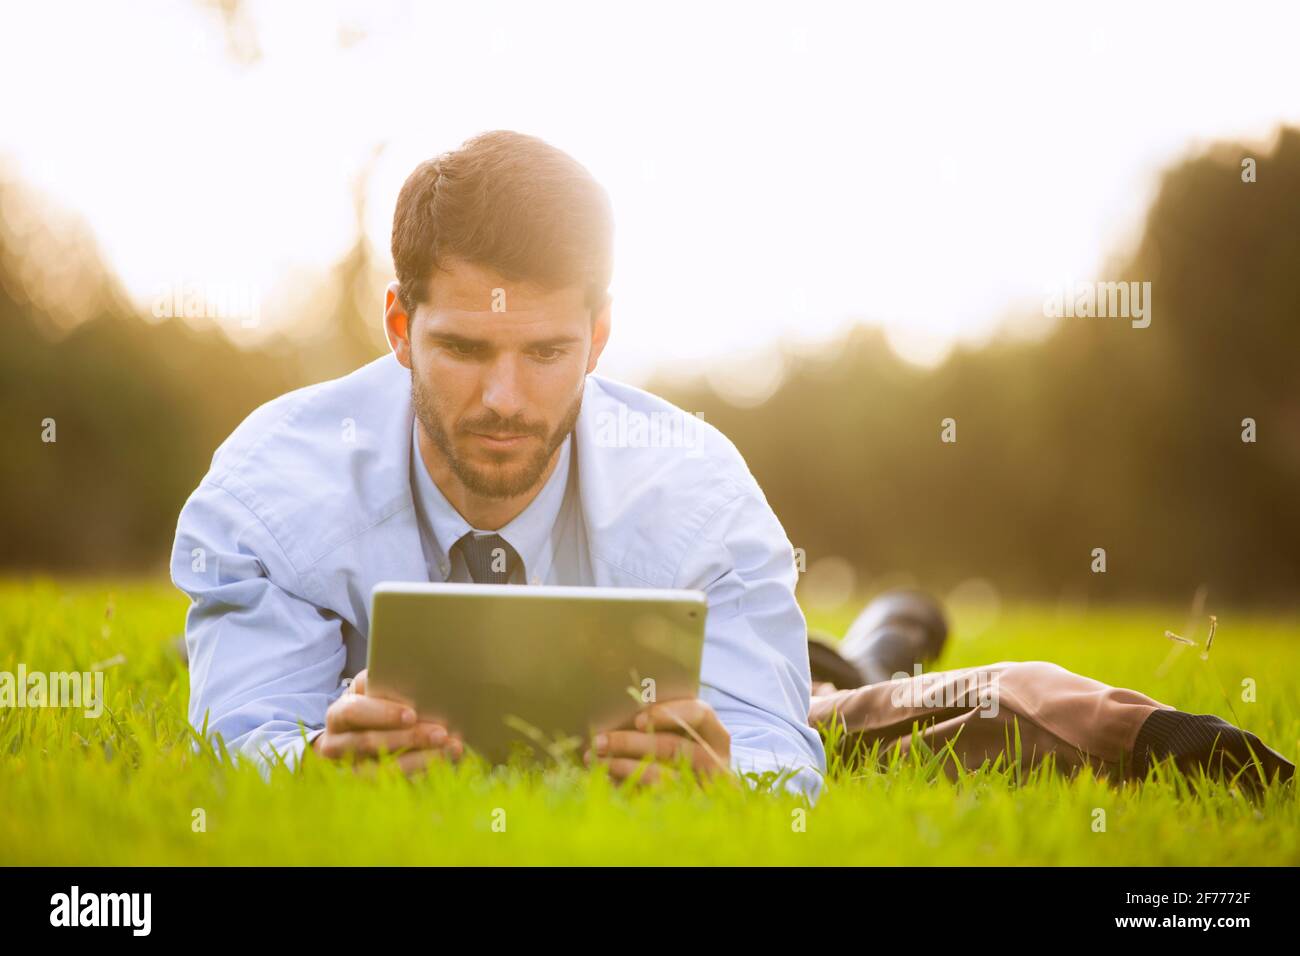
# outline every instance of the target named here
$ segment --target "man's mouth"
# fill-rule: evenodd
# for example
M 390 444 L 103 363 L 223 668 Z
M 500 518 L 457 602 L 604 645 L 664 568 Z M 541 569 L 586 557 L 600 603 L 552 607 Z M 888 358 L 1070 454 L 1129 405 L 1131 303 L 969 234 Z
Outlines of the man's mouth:
M 511 434 L 494 434 L 471 432 L 469 433 L 487 447 L 495 449 L 508 449 L 516 447 L 531 436 L 525 433 Z

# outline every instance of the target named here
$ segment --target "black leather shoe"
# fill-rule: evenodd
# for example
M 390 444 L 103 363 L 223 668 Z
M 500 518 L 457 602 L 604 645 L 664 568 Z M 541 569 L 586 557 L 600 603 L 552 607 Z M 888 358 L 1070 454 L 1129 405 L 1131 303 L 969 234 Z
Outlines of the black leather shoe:
M 912 675 L 916 664 L 926 665 L 938 658 L 948 635 L 948 624 L 942 608 L 935 599 L 924 592 L 915 590 L 898 590 L 884 593 L 876 598 L 859 614 L 837 647 L 814 632 L 810 633 L 809 650 L 813 682 L 828 681 L 840 689 L 888 680 L 900 672 Z
M 843 657 L 836 649 L 837 640 L 830 634 L 810 629 L 808 644 L 811 678 L 814 685 L 829 682 L 839 689 L 856 688 L 863 683 L 862 677 L 855 666 Z
M 949 628 L 942 608 L 936 600 L 924 592 L 915 590 L 901 590 L 884 593 L 873 600 L 851 625 L 839 649 L 842 656 L 855 666 L 866 684 L 890 680 L 897 673 L 912 675 L 916 664 L 925 665 L 937 659 L 945 643 Z

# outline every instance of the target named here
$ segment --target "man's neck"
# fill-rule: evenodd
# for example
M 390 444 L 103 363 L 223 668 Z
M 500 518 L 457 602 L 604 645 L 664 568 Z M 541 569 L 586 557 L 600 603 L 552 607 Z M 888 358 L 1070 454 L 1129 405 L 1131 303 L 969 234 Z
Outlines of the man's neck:
M 417 438 L 423 465 L 434 483 L 454 509 L 475 529 L 496 531 L 508 524 L 526 508 L 543 488 L 554 471 L 562 449 L 557 447 L 544 472 L 534 486 L 522 494 L 509 498 L 488 498 L 475 494 L 465 487 L 448 464 L 440 449 L 430 440 L 422 426 L 417 426 Z

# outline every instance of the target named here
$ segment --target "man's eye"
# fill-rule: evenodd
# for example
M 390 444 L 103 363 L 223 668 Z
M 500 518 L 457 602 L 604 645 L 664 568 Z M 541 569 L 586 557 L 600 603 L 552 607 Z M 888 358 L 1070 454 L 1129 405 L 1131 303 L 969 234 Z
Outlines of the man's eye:
M 563 349 L 558 347 L 540 347 L 534 350 L 534 354 L 540 359 L 544 361 L 550 361 L 556 359 L 563 354 Z
M 466 357 L 474 355 L 478 350 L 478 346 L 474 344 L 460 343 L 446 343 L 445 347 L 453 353 L 458 356 Z

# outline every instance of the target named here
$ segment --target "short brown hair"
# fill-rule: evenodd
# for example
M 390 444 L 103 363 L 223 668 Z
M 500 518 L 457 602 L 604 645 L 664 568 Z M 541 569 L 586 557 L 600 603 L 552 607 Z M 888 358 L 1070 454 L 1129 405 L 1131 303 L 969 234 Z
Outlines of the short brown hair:
M 417 167 L 405 182 L 398 197 L 392 229 L 392 253 L 403 305 L 410 314 L 429 297 L 429 281 L 449 256 L 492 269 L 511 280 L 531 282 L 549 290 L 584 284 L 587 304 L 594 312 L 606 303 L 612 270 L 612 215 L 608 195 L 587 169 L 567 154 L 534 136 L 503 130 L 483 133 Z

